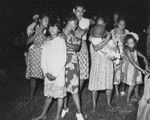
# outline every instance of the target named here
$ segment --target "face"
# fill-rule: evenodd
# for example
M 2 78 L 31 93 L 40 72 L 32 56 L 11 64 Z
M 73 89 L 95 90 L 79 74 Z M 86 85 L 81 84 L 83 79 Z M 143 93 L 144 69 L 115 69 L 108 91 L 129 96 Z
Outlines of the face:
M 53 36 L 58 34 L 59 30 L 57 26 L 50 26 L 49 29 L 49 33 Z
M 120 20 L 118 24 L 118 28 L 122 30 L 126 27 L 125 21 L 124 20 Z
M 77 21 L 76 20 L 74 21 L 70 21 L 68 22 L 68 26 L 70 29 L 71 30 L 75 31 L 74 30 L 76 29 L 77 25 Z
M 42 20 L 41 23 L 46 29 L 48 27 L 49 19 L 49 18 L 45 16 Z
M 101 18 L 100 17 L 97 21 L 97 24 L 100 25 L 104 25 L 105 27 L 105 23 L 103 19 Z
M 85 11 L 83 7 L 82 6 L 78 6 L 74 11 L 74 13 L 78 19 L 81 19 L 83 16 Z
M 135 47 L 135 43 L 133 39 L 131 37 L 129 40 L 128 38 L 127 46 L 130 48 L 134 48 Z
M 114 18 L 114 22 L 118 22 L 117 21 L 119 17 L 117 14 L 114 14 L 113 18 L 114 16 L 113 20 Z

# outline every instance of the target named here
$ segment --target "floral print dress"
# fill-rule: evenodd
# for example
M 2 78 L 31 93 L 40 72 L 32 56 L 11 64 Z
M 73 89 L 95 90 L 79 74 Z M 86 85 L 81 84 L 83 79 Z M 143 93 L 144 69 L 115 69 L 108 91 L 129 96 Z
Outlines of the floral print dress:
M 66 84 L 67 92 L 70 92 L 72 94 L 76 94 L 78 92 L 79 82 L 79 65 L 77 57 L 77 53 L 72 49 L 68 47 L 67 48 L 67 63 L 65 69 L 66 80 Z M 80 41 L 81 42 L 79 38 L 78 40 L 72 32 L 70 35 L 71 36 L 66 36 L 63 32 L 61 36 L 67 40 L 65 41 L 73 45 L 80 45 Z

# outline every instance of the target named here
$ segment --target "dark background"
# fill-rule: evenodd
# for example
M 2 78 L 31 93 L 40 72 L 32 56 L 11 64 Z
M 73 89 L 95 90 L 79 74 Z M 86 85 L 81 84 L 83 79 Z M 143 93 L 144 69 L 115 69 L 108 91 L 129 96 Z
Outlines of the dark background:
M 66 16 L 69 12 L 71 12 L 74 5 L 75 4 L 79 2 L 80 3 L 84 4 L 87 10 L 86 14 L 90 17 L 96 13 L 102 13 L 108 16 L 111 21 L 113 12 L 118 11 L 120 12 L 123 17 L 124 15 L 127 21 L 127 29 L 129 29 L 129 31 L 133 31 L 139 34 L 141 39 L 141 42 L 139 47 L 141 51 L 145 52 L 145 40 L 144 35 L 142 31 L 147 28 L 149 13 L 150 9 L 149 8 L 149 1 L 147 0 L 1 0 L 0 3 L 0 42 L 1 56 L 13 56 L 15 56 L 11 54 L 17 54 L 19 53 L 14 53 L 15 51 L 14 50 L 16 46 L 14 46 L 14 41 L 17 36 L 22 32 L 26 32 L 26 28 L 32 21 L 32 17 L 34 14 L 51 13 L 52 10 L 62 18 Z M 22 55 L 23 56 L 23 52 L 20 52 Z

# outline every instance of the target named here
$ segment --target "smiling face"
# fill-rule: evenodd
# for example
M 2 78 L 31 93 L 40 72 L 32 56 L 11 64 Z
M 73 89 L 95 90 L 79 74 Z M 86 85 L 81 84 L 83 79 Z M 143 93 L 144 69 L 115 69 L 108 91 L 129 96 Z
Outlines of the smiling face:
M 78 19 L 81 19 L 83 16 L 85 11 L 83 7 L 81 6 L 77 6 L 75 10 L 74 8 L 73 11 L 75 15 Z

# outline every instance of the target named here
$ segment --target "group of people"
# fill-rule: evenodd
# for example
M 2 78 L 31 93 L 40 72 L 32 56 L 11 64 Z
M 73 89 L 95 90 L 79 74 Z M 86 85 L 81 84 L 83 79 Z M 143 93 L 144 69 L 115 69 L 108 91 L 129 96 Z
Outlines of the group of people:
M 93 112 L 96 111 L 96 103 L 98 95 L 98 90 L 106 90 L 108 108 L 112 108 L 111 103 L 112 93 L 114 86 L 117 97 L 120 95 L 126 95 L 125 90 L 127 84 L 129 87 L 127 93 L 127 102 L 131 107 L 131 96 L 134 90 L 136 98 L 139 99 L 139 84 L 143 83 L 142 77 L 142 73 L 146 75 L 149 74 L 149 65 L 148 61 L 145 56 L 140 53 L 137 49 L 137 45 L 139 38 L 137 34 L 129 31 L 125 29 L 126 25 L 126 20 L 122 17 L 118 16 L 118 14 L 114 14 L 114 20 L 113 29 L 110 31 L 107 30 L 107 24 L 105 20 L 102 16 L 99 16 L 95 19 L 84 18 L 84 14 L 86 11 L 82 5 L 78 5 L 73 8 L 72 14 L 69 14 L 63 21 L 61 26 L 60 23 L 60 19 L 49 15 L 44 14 L 43 16 L 36 15 L 33 17 L 34 21 L 27 29 L 28 41 L 27 39 L 28 50 L 25 54 L 27 68 L 26 73 L 26 78 L 30 79 L 30 83 L 31 89 L 30 98 L 27 102 L 27 104 L 33 99 L 36 86 L 37 79 L 44 79 L 44 94 L 46 97 L 45 104 L 41 115 L 32 119 L 37 120 L 46 119 L 47 115 L 48 109 L 53 99 L 58 99 L 58 105 L 57 112 L 55 120 L 59 120 L 59 119 L 64 117 L 69 111 L 67 104 L 67 92 L 71 93 L 74 102 L 76 106 L 77 110 L 76 116 L 77 120 L 84 120 L 84 116 L 82 114 L 80 99 L 81 95 L 80 94 L 85 80 L 89 80 L 88 89 L 92 92 L 93 108 Z M 138 56 L 142 57 L 144 61 L 145 65 L 145 70 L 139 66 Z M 122 86 L 122 90 L 120 92 L 120 85 Z

